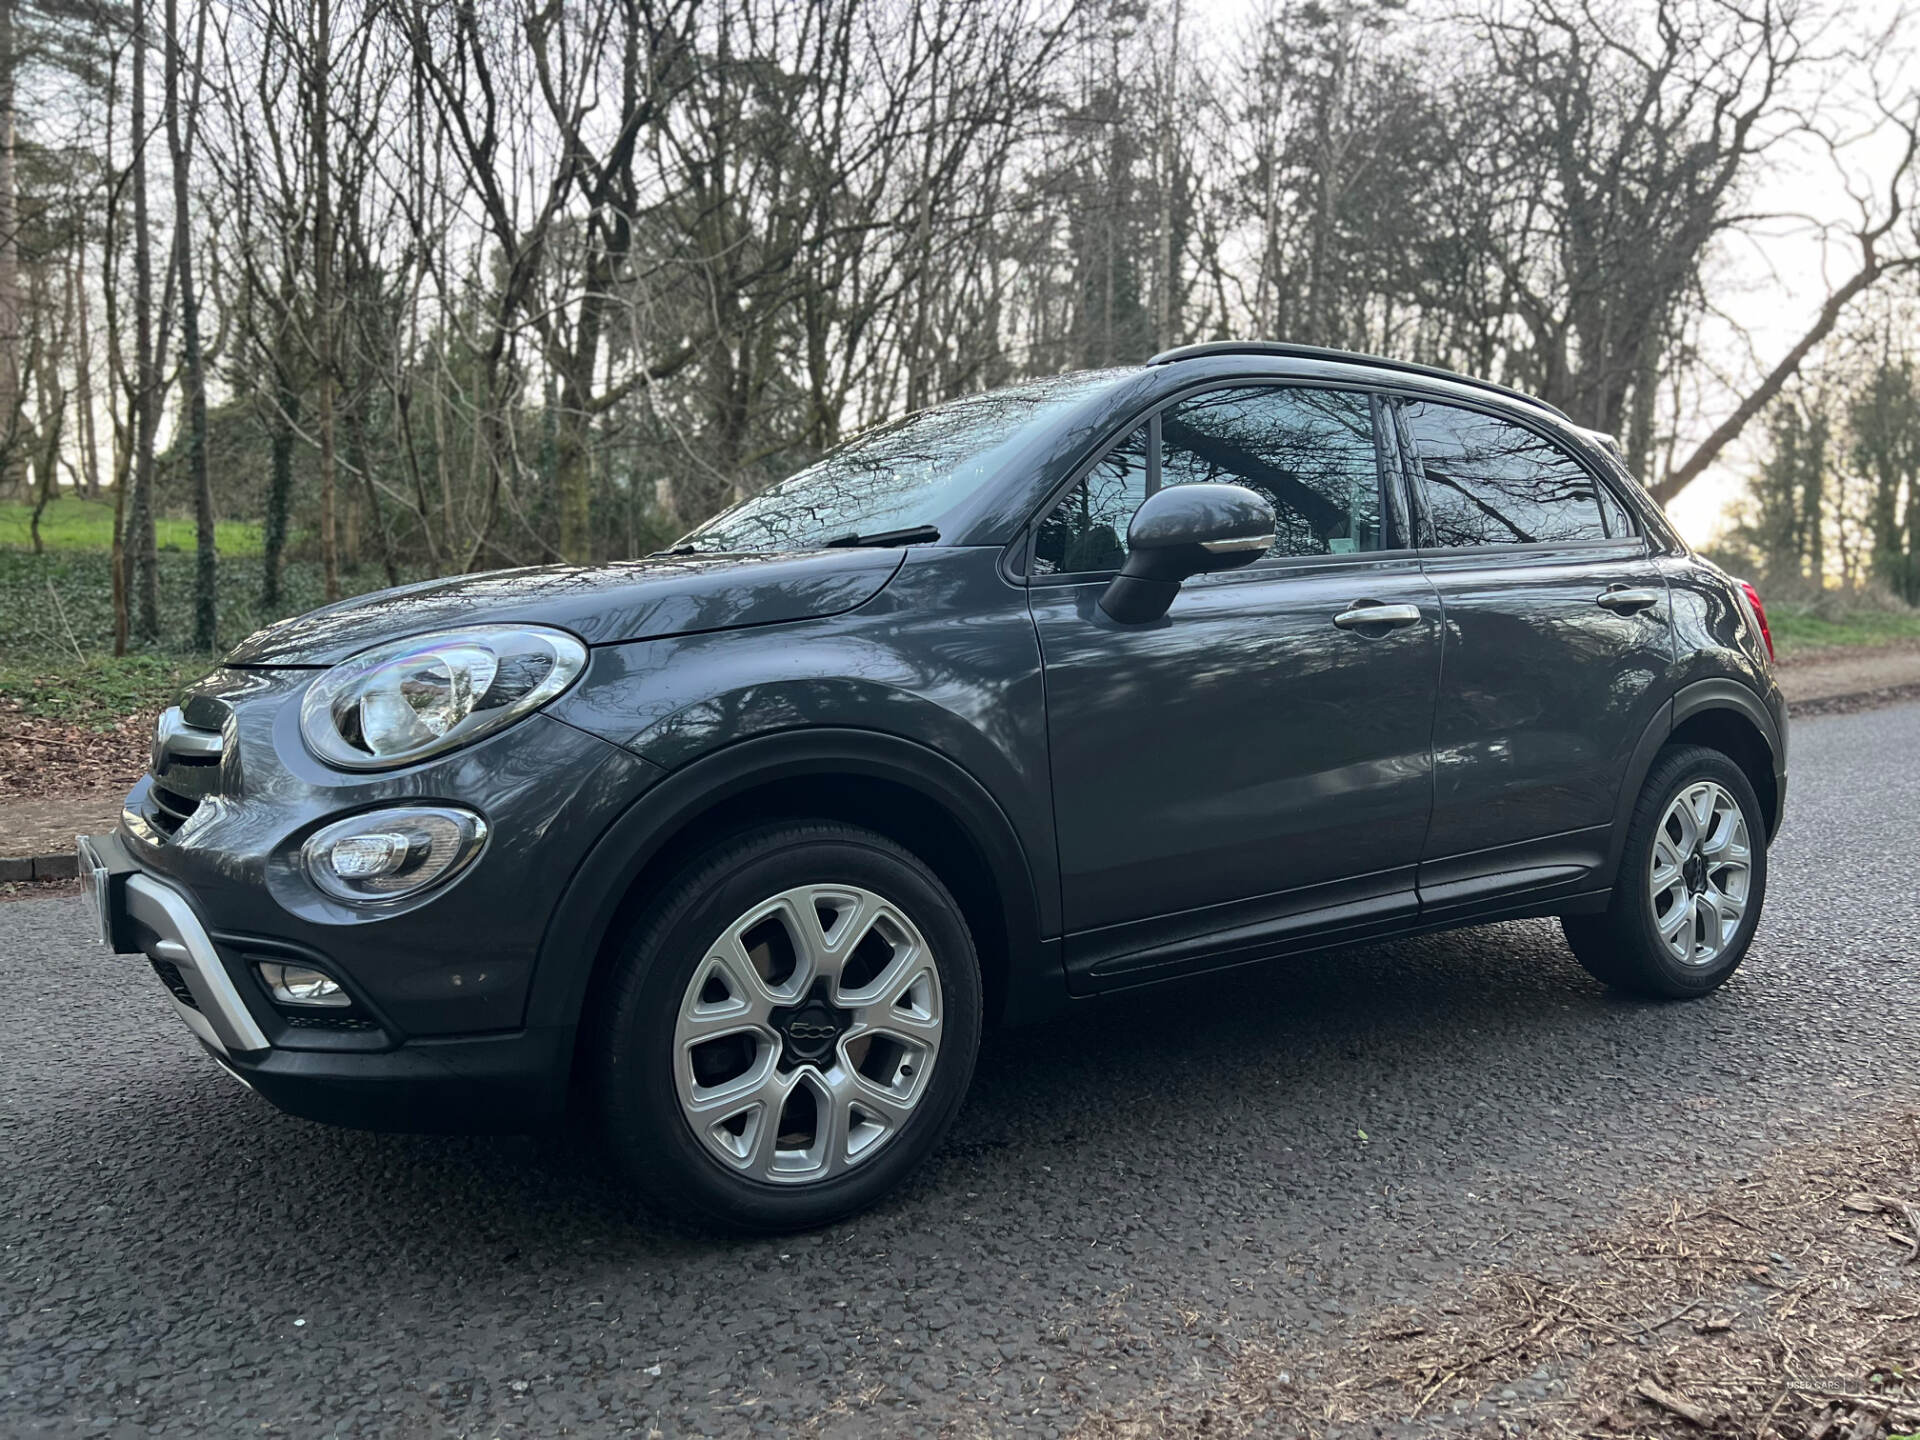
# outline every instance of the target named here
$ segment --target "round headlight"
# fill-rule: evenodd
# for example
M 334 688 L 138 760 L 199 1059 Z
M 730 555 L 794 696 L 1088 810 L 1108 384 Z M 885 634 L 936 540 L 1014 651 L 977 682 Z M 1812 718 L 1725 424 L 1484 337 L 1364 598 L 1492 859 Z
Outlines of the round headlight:
M 319 758 L 342 769 L 369 770 L 400 766 L 461 746 L 500 730 L 561 694 L 585 668 L 587 647 L 570 633 L 538 627 L 488 625 L 410 637 L 365 651 L 330 669 L 309 689 L 301 710 L 301 732 Z

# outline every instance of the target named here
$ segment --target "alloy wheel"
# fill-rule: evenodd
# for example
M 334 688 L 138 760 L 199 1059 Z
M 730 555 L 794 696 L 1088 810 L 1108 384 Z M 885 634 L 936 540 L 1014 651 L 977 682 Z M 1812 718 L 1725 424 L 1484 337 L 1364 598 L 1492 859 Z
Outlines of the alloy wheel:
M 1752 855 L 1745 815 L 1729 791 L 1714 781 L 1698 781 L 1685 785 L 1670 803 L 1656 831 L 1649 864 L 1648 887 L 1655 927 L 1668 952 L 1683 964 L 1702 967 L 1714 964 L 1731 944 L 1746 911 L 1752 872 Z
M 926 1091 L 938 1056 L 942 1029 L 941 987 L 934 957 L 919 929 L 904 911 L 873 891 L 850 885 L 820 884 L 792 888 L 757 904 L 725 928 L 696 967 L 682 998 L 674 1036 L 673 1075 L 682 1115 L 709 1154 L 738 1174 L 766 1182 L 793 1184 L 826 1180 L 868 1160 L 904 1128 Z

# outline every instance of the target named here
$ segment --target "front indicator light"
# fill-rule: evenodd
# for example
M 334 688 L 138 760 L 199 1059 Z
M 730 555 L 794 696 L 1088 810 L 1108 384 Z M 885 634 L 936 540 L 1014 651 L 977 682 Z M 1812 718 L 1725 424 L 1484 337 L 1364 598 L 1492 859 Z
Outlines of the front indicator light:
M 273 1000 L 280 1004 L 329 1008 L 343 1008 L 351 1005 L 351 998 L 333 978 L 315 968 L 291 963 L 269 962 L 256 962 L 258 971 Z
M 411 898 L 453 878 L 477 855 L 487 837 L 487 823 L 476 813 L 452 807 L 409 806 L 366 812 L 325 827 L 307 840 L 301 851 L 303 867 L 312 883 L 328 896 L 354 904 L 374 904 Z

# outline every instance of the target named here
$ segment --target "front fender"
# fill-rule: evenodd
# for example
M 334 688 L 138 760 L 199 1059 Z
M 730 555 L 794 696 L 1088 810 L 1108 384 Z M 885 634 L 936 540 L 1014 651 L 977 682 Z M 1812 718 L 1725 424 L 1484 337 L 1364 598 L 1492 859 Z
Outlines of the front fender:
M 1046 985 L 1045 952 L 1060 933 L 1060 890 L 1038 641 L 1023 591 L 1000 576 L 996 550 L 915 546 L 892 584 L 859 610 L 826 619 L 713 632 L 595 648 L 587 676 L 553 709 L 557 718 L 614 742 L 668 773 L 613 829 L 561 906 L 569 915 L 545 949 L 595 952 L 632 879 L 673 833 L 711 806 L 758 785 L 806 775 L 850 774 L 907 786 L 953 817 L 993 873 L 1011 946 L 1008 1007 L 1035 1011 L 1018 992 L 1024 978 Z M 562 984 L 548 999 L 570 1022 L 579 997 Z M 578 967 L 541 964 L 542 976 Z
M 746 740 L 821 728 L 892 738 L 951 763 L 987 793 L 1010 825 L 1027 863 L 1043 936 L 1059 934 L 1059 885 L 1039 645 L 1024 593 L 1001 579 L 993 551 L 917 549 L 889 588 L 856 613 L 821 620 L 692 635 L 594 649 L 588 675 L 554 708 L 554 714 L 673 773 Z
M 760 736 L 729 745 L 687 764 L 651 788 L 609 827 L 567 886 L 542 944 L 526 1018 L 528 1026 L 575 1026 L 592 976 L 593 963 L 634 881 L 689 824 L 729 798 L 773 782 L 808 775 L 860 776 L 906 786 L 940 805 L 959 824 L 987 862 L 999 896 L 1009 949 L 1007 1012 L 1039 1015 L 1056 1006 L 1062 986 L 1056 962 L 1047 964 L 1050 951 L 1034 864 L 1005 812 L 979 782 L 947 757 L 908 740 L 874 732 L 821 727 Z

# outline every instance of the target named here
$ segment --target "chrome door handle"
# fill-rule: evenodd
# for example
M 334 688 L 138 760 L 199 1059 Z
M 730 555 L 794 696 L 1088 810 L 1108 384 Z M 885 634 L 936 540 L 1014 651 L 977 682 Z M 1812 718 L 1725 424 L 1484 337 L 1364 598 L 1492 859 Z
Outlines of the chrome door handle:
M 1348 629 L 1375 627 L 1399 628 L 1419 623 L 1423 615 L 1418 606 L 1411 604 L 1374 604 L 1356 603 L 1354 606 L 1334 616 L 1332 622 L 1337 628 Z
M 1660 602 L 1661 594 L 1657 590 L 1619 586 L 1608 589 L 1595 598 L 1595 603 L 1604 608 L 1621 613 L 1634 613 L 1654 607 Z

